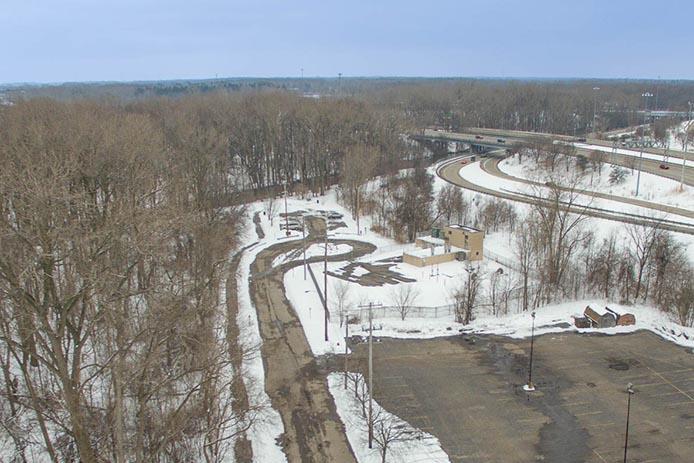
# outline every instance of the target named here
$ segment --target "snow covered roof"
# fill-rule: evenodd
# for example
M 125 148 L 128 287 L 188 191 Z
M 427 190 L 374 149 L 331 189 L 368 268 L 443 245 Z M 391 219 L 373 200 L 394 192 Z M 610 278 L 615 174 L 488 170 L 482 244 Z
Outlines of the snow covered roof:
M 444 245 L 445 242 L 446 241 L 440 238 L 436 238 L 432 236 L 424 236 L 416 238 L 421 241 L 435 245 L 440 246 Z
M 451 245 L 447 253 L 445 246 L 435 246 L 431 248 L 421 248 L 404 252 L 406 254 L 417 257 L 426 257 L 434 255 L 440 255 L 461 252 L 465 250 Z M 434 250 L 432 255 L 432 249 Z
M 473 227 L 457 224 L 452 224 L 447 226 L 450 228 L 458 229 L 470 232 L 478 232 L 482 231 Z

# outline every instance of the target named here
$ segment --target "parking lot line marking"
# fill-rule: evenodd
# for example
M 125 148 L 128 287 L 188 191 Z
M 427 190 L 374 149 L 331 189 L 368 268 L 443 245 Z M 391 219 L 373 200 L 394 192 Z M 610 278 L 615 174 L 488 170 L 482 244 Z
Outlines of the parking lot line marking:
M 612 426 L 616 424 L 613 422 L 609 422 L 607 423 L 598 423 L 590 425 L 587 425 L 587 427 L 592 428 L 603 427 Z
M 594 449 L 592 449 L 593 453 L 603 462 L 607 463 L 605 459 Z
M 683 395 L 689 399 L 689 401 L 694 401 L 694 397 L 693 397 L 673 384 L 673 383 L 668 380 L 661 374 L 652 369 L 649 365 L 645 367 L 650 370 L 654 374 L 660 378 Z
M 563 404 L 568 407 L 582 405 L 589 404 L 593 402 L 585 401 L 580 401 L 576 402 L 572 402 Z
M 574 416 L 578 417 L 583 416 L 595 415 L 604 413 L 601 411 L 591 411 L 593 412 L 576 413 Z

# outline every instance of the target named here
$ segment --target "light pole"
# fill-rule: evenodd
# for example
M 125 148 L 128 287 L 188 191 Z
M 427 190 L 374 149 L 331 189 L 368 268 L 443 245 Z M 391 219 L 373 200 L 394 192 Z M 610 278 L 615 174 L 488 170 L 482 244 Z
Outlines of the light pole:
M 328 235 L 329 221 L 328 217 L 328 213 L 326 211 L 325 216 L 325 245 L 324 254 L 324 339 L 327 343 L 328 339 L 328 320 L 329 316 L 328 307 L 328 298 L 327 275 L 327 265 Z
M 306 249 L 305 220 L 305 216 L 302 215 L 302 224 L 303 246 L 303 264 L 304 280 L 306 280 L 307 276 L 306 255 Z
M 531 314 L 532 319 L 531 338 L 529 366 L 528 383 L 522 387 L 527 392 L 535 391 L 535 387 L 532 381 L 532 367 L 533 361 L 534 339 L 534 324 L 536 313 L 534 310 Z
M 637 174 L 637 184 L 635 194 L 638 198 L 640 183 L 640 179 L 642 166 L 642 162 L 645 144 L 646 115 L 648 98 L 654 96 L 648 92 L 646 92 L 641 95 L 644 97 L 644 122 L 642 127 L 641 148 L 639 158 L 639 166 Z
M 285 218 L 286 236 L 290 236 L 289 224 L 288 217 L 287 196 L 287 184 L 285 180 L 284 190 L 284 194 L 285 212 Z
M 600 87 L 593 87 L 594 95 L 594 108 L 593 125 L 592 129 L 594 134 L 597 133 L 596 130 L 596 124 L 597 104 L 597 93 L 600 89 Z
M 684 183 L 685 169 L 687 158 L 687 152 L 688 148 L 689 136 L 690 129 L 692 125 L 691 118 L 692 102 L 688 102 L 688 111 L 687 124 L 684 128 L 685 132 L 684 133 L 684 151 L 682 167 L 681 178 L 681 182 L 680 189 L 684 191 Z
M 630 409 L 631 397 L 635 392 L 633 389 L 633 383 L 628 383 L 626 391 L 628 395 L 627 413 L 626 426 L 625 437 L 624 452 L 624 456 L 623 463 L 627 463 L 627 455 L 628 441 L 629 429 Z
M 369 396 L 368 419 L 368 447 L 373 449 L 373 403 L 372 405 L 373 397 L 373 342 L 372 338 L 373 326 L 373 306 L 382 307 L 382 303 L 374 304 L 370 301 L 368 305 L 369 315 L 369 339 L 368 344 L 369 348 L 368 367 L 368 378 L 369 386 L 368 384 Z M 368 306 L 360 305 L 359 308 L 364 308 Z

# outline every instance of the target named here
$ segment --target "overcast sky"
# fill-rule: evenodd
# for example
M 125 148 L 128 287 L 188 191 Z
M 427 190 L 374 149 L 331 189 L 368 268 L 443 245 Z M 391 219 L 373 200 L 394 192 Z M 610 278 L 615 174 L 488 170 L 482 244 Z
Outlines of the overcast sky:
M 253 76 L 262 77 L 299 76 L 303 67 L 305 76 L 427 76 L 562 77 L 694 78 L 694 0 L 505 0 L 414 1 L 410 0 L 247 0 L 0 0 L 0 82 L 47 82 L 113 80 L 143 80 Z

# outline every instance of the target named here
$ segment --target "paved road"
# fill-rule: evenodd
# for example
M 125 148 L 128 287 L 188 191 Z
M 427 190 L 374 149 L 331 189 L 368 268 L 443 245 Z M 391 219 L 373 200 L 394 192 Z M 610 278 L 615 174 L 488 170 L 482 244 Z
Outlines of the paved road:
M 660 213 L 673 214 L 694 219 L 694 211 L 688 209 L 646 201 L 635 198 L 631 198 L 586 190 L 577 189 L 573 191 L 592 198 L 600 198 L 624 203 L 655 210 Z M 486 172 L 492 175 L 508 180 L 529 185 L 544 187 L 543 183 L 530 180 L 514 176 L 504 172 L 499 167 L 500 159 L 492 158 L 482 161 L 481 167 Z M 558 187 L 566 191 L 571 189 Z
M 626 223 L 656 225 L 663 229 L 671 231 L 689 234 L 694 234 L 694 227 L 683 223 L 679 224 L 669 220 L 656 220 L 648 217 L 622 213 L 612 212 L 604 209 L 582 206 L 560 207 L 563 210 L 568 210 L 575 213 L 579 213 L 593 217 Z M 443 163 L 437 168 L 437 175 L 448 182 L 466 189 L 514 201 L 535 205 L 542 201 L 535 197 L 528 196 L 502 191 L 492 189 L 471 182 L 461 177 L 459 173 L 461 166 L 458 160 L 454 159 Z M 546 201 L 546 207 L 555 207 L 552 203 Z
M 307 341 L 300 321 L 285 295 L 283 276 L 292 267 L 302 265 L 302 261 L 291 262 L 273 268 L 273 262 L 276 257 L 287 252 L 302 248 L 303 244 L 301 240 L 278 243 L 260 252 L 251 266 L 250 288 L 252 300 L 257 310 L 261 336 L 263 340 L 261 351 L 265 367 L 266 381 L 265 387 L 274 407 L 281 415 L 285 430 L 283 446 L 289 462 L 354 462 L 355 459 L 346 437 L 343 425 L 338 416 L 326 383 L 325 373 L 318 364 Z M 330 240 L 331 244 L 349 244 L 354 249 L 351 253 L 329 256 L 330 261 L 347 260 L 351 255 L 358 257 L 374 251 L 376 246 L 363 242 L 350 240 Z M 322 220 L 308 220 L 310 232 L 306 245 L 323 240 Z M 322 258 L 318 256 L 306 260 L 310 262 L 319 262 Z
M 535 339 L 533 377 L 538 391 L 529 395 L 520 388 L 527 380 L 529 341 L 492 336 L 477 336 L 474 345 L 461 336 L 428 340 L 400 340 L 384 339 L 374 346 L 375 398 L 389 411 L 437 436 L 453 463 L 525 463 L 535 461 L 570 463 L 615 463 L 622 462 L 626 408 L 626 384 L 634 382 L 636 393 L 632 400 L 629 453 L 629 462 L 691 463 L 694 443 L 694 354 L 651 333 L 643 331 L 627 335 L 606 336 L 565 333 L 543 335 Z M 367 350 L 364 343 L 354 347 L 363 364 Z
M 571 141 L 573 137 L 559 135 L 517 131 L 508 131 L 493 129 L 470 129 L 462 133 L 428 131 L 424 133 L 429 136 L 460 141 L 465 141 L 504 147 L 509 147 L 516 143 L 525 143 L 531 140 L 539 138 L 549 140 Z M 640 163 L 642 171 L 680 182 L 682 178 L 682 169 L 681 164 L 667 163 L 670 168 L 666 170 L 659 168 L 663 161 L 644 158 L 640 160 L 631 155 L 605 153 L 610 163 L 625 167 L 638 169 Z M 689 152 L 687 156 L 687 164 L 685 168 L 684 183 L 694 187 L 694 153 Z M 589 156 L 592 150 L 587 148 L 576 147 L 576 154 Z M 685 156 L 683 152 L 671 151 L 671 159 Z M 662 156 L 662 150 L 645 149 L 645 152 Z M 588 139 L 587 143 L 598 144 L 605 144 L 605 141 Z M 506 141 L 502 144 L 497 142 L 498 137 Z M 604 146 L 611 147 L 610 142 Z

